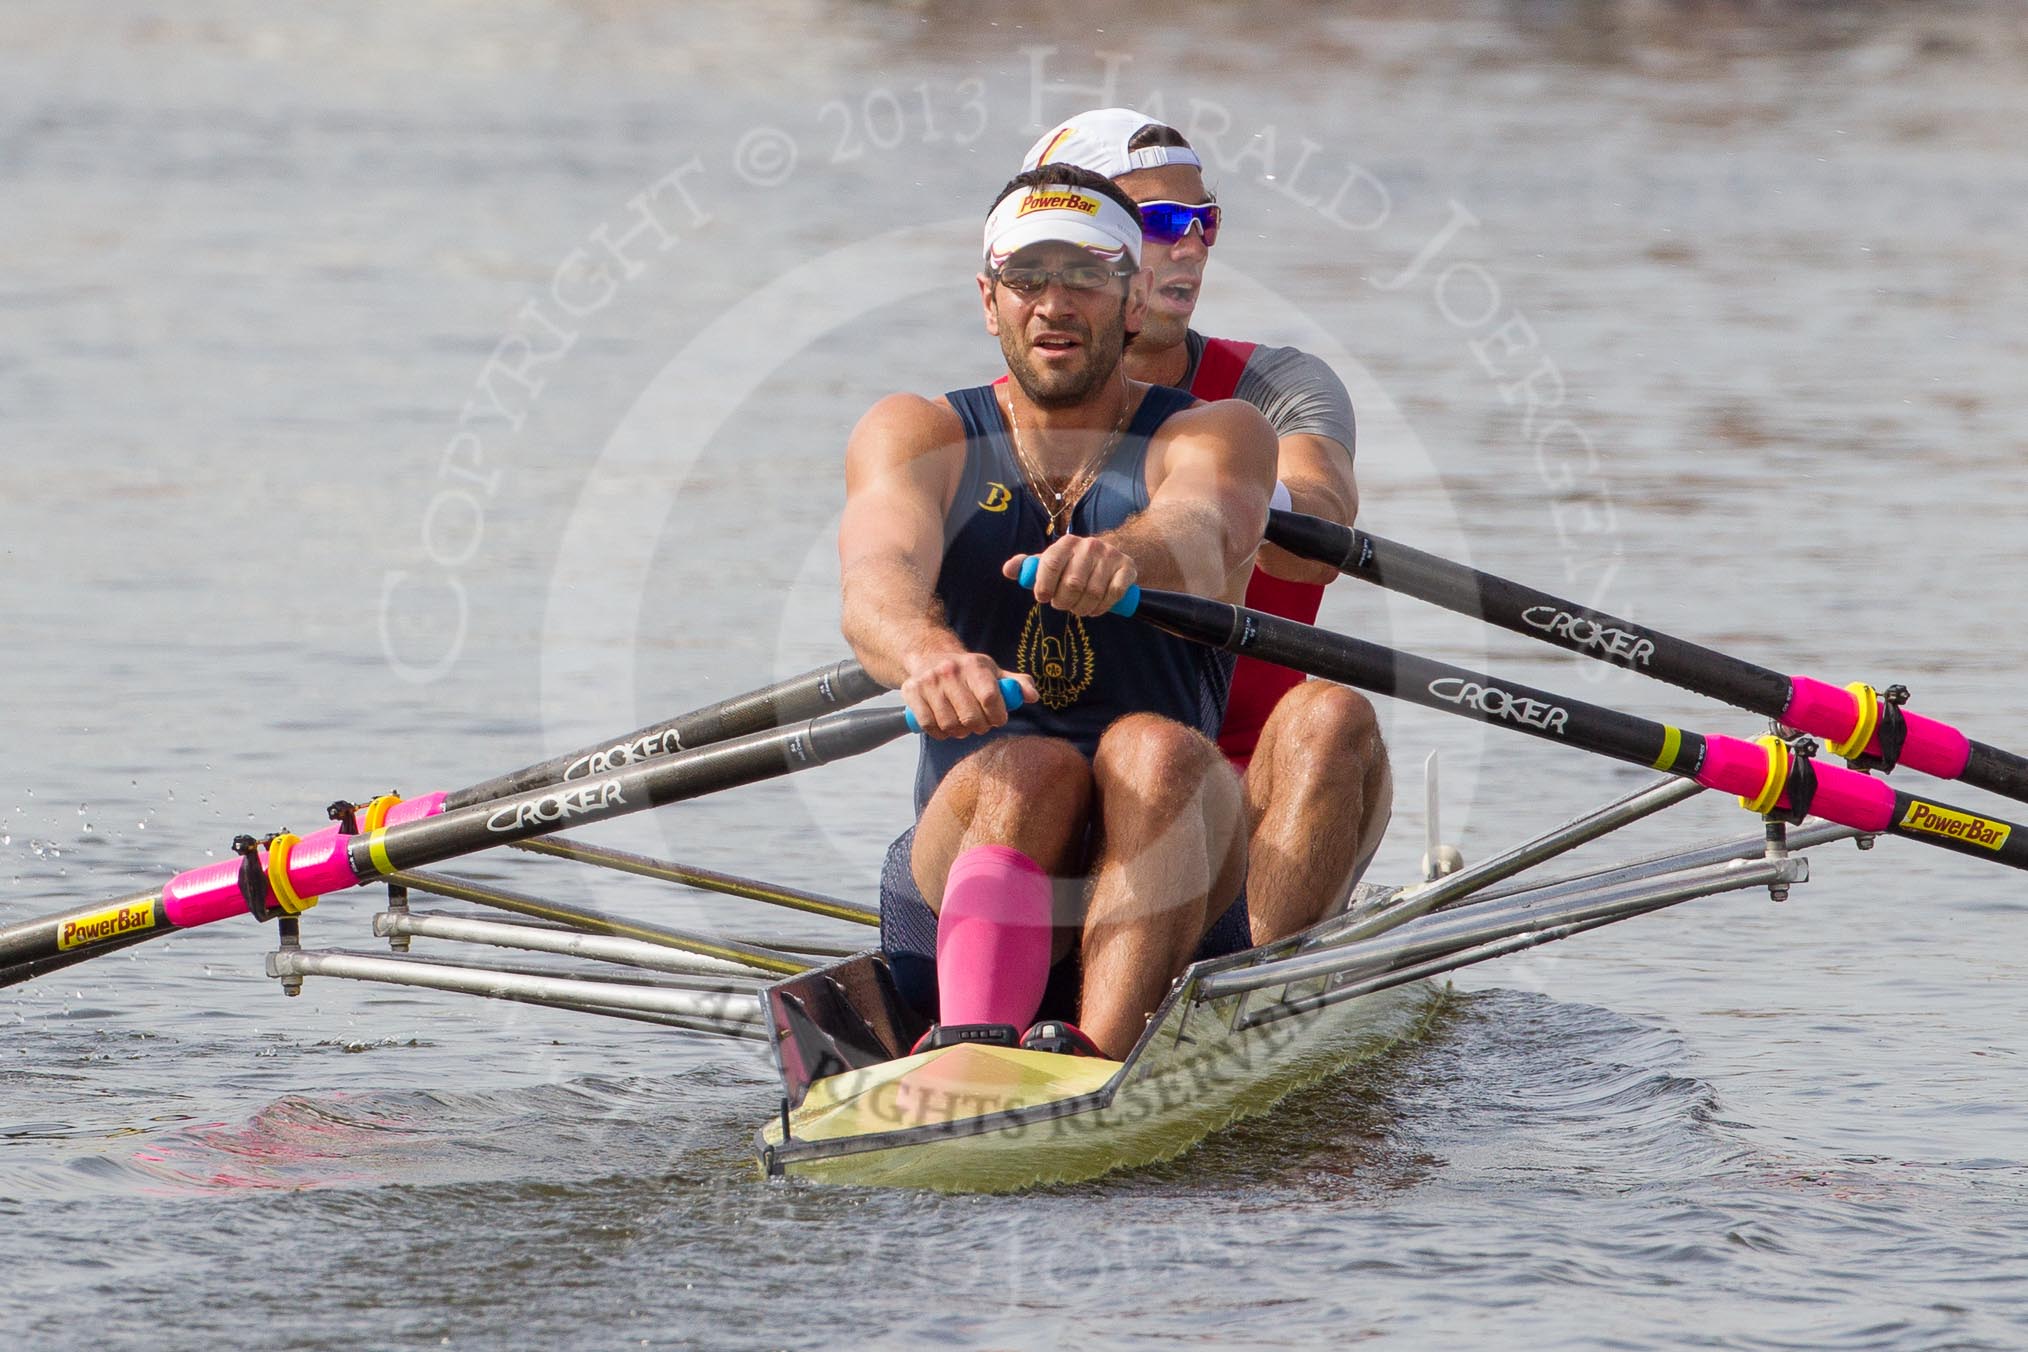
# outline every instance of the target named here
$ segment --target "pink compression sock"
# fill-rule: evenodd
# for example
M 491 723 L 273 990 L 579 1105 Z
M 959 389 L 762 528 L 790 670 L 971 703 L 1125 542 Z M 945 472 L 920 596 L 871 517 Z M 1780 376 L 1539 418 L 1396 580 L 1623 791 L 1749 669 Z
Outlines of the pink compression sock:
M 952 864 L 946 882 L 936 941 L 939 992 L 939 1020 L 943 1025 L 989 1023 L 1025 1028 L 1038 1011 L 1047 981 L 1052 935 L 1050 881 L 1039 865 L 1024 853 L 1007 846 L 989 845 L 966 849 Z

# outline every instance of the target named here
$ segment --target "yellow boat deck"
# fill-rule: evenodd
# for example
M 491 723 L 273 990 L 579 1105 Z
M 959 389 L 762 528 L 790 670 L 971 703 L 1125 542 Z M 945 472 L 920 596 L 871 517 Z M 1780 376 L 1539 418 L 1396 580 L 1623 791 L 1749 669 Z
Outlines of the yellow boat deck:
M 1419 1033 L 1438 1001 L 1435 987 L 1416 984 L 1361 997 L 1327 1009 L 1235 1028 L 1238 1001 L 1200 1002 L 1176 991 L 1125 1063 L 964 1043 L 818 1079 L 789 1117 L 786 1141 L 779 1120 L 762 1129 L 758 1146 L 769 1171 L 841 1184 L 924 1187 L 943 1191 L 1002 1192 L 1090 1178 L 1172 1157 L 1235 1120 L 1266 1110 L 1288 1093 Z

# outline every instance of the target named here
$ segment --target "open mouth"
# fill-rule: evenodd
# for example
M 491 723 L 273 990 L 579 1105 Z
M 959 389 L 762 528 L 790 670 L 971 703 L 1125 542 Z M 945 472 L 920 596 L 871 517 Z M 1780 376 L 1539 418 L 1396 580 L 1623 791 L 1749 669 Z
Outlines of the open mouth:
M 1074 351 L 1080 347 L 1081 343 L 1078 339 L 1065 335 L 1045 335 L 1035 340 L 1033 346 L 1040 351 L 1055 353 L 1065 353 Z
M 1193 305 L 1200 289 L 1200 282 L 1194 279 L 1178 279 L 1164 285 L 1158 289 L 1157 294 L 1177 305 Z

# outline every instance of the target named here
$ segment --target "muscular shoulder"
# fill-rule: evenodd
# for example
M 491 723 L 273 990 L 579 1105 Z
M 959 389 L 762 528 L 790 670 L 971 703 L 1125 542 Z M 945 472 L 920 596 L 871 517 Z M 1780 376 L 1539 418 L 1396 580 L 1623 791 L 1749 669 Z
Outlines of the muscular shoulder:
M 1259 409 L 1250 403 L 1236 398 L 1214 401 L 1198 400 L 1172 414 L 1163 424 L 1163 431 L 1186 431 L 1191 435 L 1219 435 L 1252 437 L 1264 429 L 1271 435 L 1272 429 Z
M 1249 385 L 1270 393 L 1287 393 L 1309 390 L 1333 392 L 1349 404 L 1349 396 L 1343 383 L 1331 366 L 1320 357 L 1296 347 L 1257 345 L 1249 355 L 1241 377 L 1242 388 Z
M 1235 397 L 1252 404 L 1266 415 L 1279 436 L 1318 435 L 1334 439 L 1350 451 L 1356 445 L 1353 406 L 1343 381 L 1323 359 L 1295 347 L 1258 346 L 1251 353 L 1235 390 Z
M 852 432 L 847 451 L 848 479 L 899 469 L 934 472 L 935 468 L 961 466 L 966 436 L 962 419 L 946 398 L 927 398 L 911 393 L 894 393 L 881 398 L 864 413 Z
M 891 452 L 923 452 L 963 445 L 966 436 L 961 418 L 945 397 L 927 398 L 913 393 L 901 392 L 887 395 L 870 407 L 853 430 L 852 443 L 855 453 L 862 444 L 881 447 Z
M 1236 398 L 1220 401 L 1198 401 L 1170 416 L 1162 425 L 1157 440 L 1165 450 L 1182 446 L 1234 459 L 1243 465 L 1255 463 L 1273 466 L 1277 443 L 1275 430 L 1259 409 L 1247 402 Z

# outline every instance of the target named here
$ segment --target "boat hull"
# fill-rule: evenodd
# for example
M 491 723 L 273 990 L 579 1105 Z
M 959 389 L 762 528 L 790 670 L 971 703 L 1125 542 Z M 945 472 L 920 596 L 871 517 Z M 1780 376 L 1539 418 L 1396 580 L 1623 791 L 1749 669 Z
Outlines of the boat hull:
M 1275 1017 L 1277 1003 L 1242 997 L 1205 1001 L 1195 997 L 1197 979 L 1230 961 L 1196 966 L 1178 983 L 1125 1063 L 994 1047 L 955 1046 L 820 1078 L 787 1117 L 764 1128 L 757 1143 L 767 1172 L 850 1185 L 923 1187 L 942 1191 L 1001 1192 L 1078 1181 L 1171 1158 L 1236 1120 L 1265 1111 L 1284 1096 L 1417 1034 L 1435 1011 L 1440 992 L 1427 982 L 1401 986 L 1319 1009 Z

